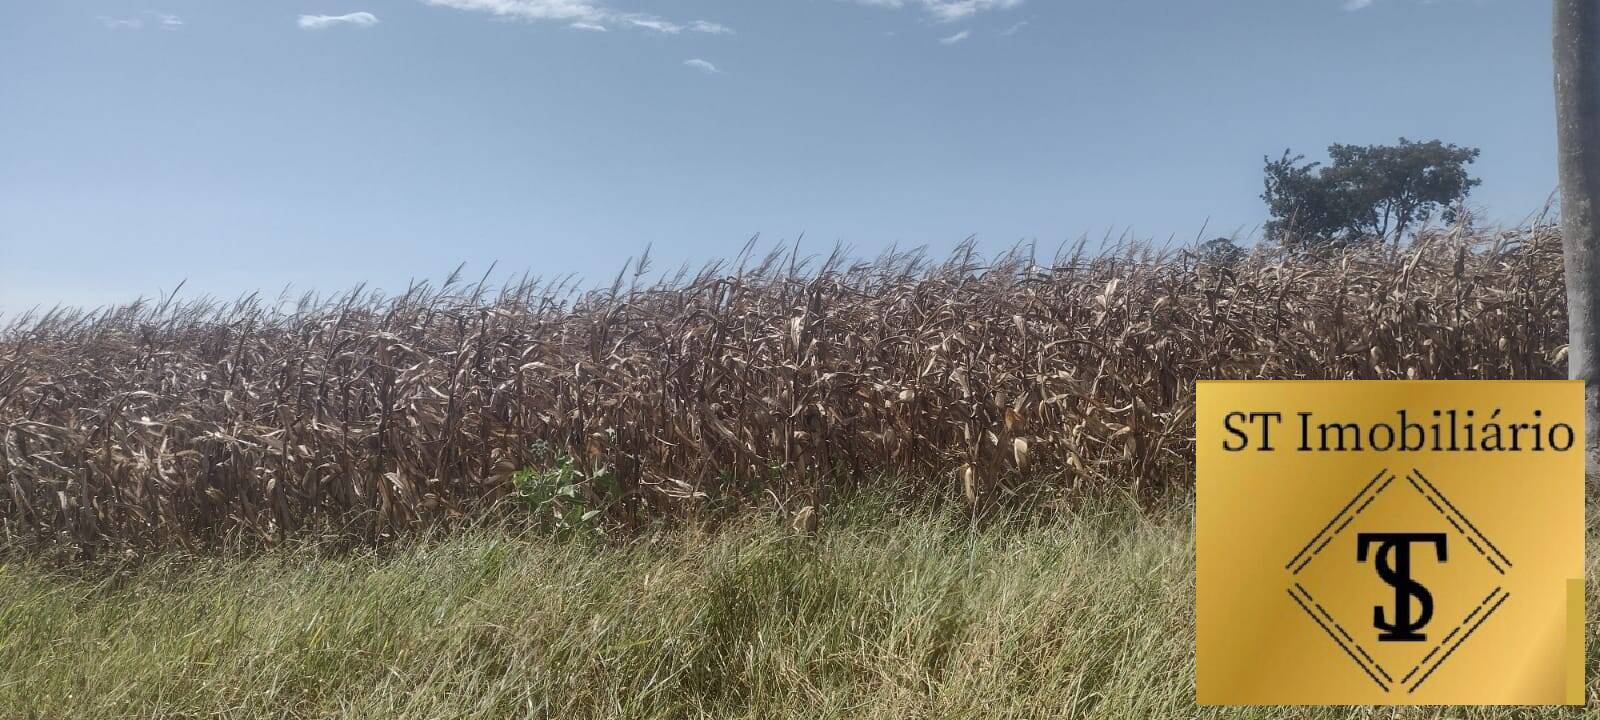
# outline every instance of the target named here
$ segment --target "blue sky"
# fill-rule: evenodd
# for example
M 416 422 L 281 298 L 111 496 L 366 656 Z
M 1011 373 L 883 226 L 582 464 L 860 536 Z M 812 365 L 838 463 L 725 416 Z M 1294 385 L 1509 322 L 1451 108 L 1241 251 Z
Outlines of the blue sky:
M 825 253 L 837 240 L 868 256 L 892 243 L 944 250 L 972 234 L 990 249 L 1034 239 L 1042 246 L 1123 231 L 1159 239 L 1248 232 L 1262 222 L 1261 157 L 1290 147 L 1317 157 L 1326 145 L 1431 138 L 1483 148 L 1475 199 L 1493 220 L 1516 222 L 1540 208 L 1556 186 L 1546 1 L 1517 0 L 175 0 L 10 0 L 0 4 L 0 312 L 40 304 L 99 304 L 157 293 L 187 279 L 187 292 L 230 296 L 249 289 L 344 289 L 361 282 L 391 289 L 456 267 L 606 278 L 649 244 L 661 267 L 733 255 L 752 234 Z

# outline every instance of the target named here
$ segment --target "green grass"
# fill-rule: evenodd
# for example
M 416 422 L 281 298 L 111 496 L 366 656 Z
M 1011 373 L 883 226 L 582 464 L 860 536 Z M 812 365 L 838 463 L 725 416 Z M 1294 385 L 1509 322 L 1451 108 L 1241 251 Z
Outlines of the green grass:
M 66 574 L 26 560 L 0 567 L 0 718 L 1045 718 L 1342 718 L 1352 714 L 1340 709 L 1199 709 L 1193 703 L 1193 542 L 1186 512 L 1156 520 L 1116 511 L 1043 526 L 972 529 L 963 520 L 857 504 L 848 516 L 834 515 L 817 539 L 796 537 L 776 521 L 753 520 L 714 531 L 683 529 L 623 545 L 548 541 L 483 530 L 360 556 L 291 549 L 245 559 L 167 559 L 123 573 Z M 1584 710 L 1369 710 L 1361 717 L 1595 717 L 1595 704 Z

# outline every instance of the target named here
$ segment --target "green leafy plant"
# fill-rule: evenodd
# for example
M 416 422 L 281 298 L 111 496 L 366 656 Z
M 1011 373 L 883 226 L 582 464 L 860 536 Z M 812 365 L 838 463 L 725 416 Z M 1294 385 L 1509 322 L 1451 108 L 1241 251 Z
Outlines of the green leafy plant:
M 604 465 L 584 471 L 572 457 L 563 454 L 552 456 L 536 448 L 536 456 L 550 457 L 550 461 L 541 467 L 526 468 L 515 473 L 512 478 L 516 502 L 527 511 L 541 530 L 559 536 L 588 535 L 603 535 L 601 523 L 606 499 L 614 496 L 616 483 L 614 475 Z

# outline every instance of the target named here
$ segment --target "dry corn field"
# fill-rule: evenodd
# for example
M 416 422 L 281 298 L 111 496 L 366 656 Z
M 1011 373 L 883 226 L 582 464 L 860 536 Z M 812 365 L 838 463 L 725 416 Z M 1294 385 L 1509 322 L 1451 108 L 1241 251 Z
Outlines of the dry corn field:
M 620 533 L 654 521 L 762 504 L 825 519 L 829 494 L 891 476 L 905 491 L 987 506 L 1054 506 L 1083 493 L 1113 490 L 1148 500 L 1186 486 L 1191 475 L 1193 386 L 1196 378 L 1547 378 L 1563 376 L 1564 306 L 1559 239 L 1547 228 L 1491 234 L 1438 233 L 1403 251 L 1378 246 L 1313 257 L 1262 249 L 1237 259 L 1130 246 L 1037 259 L 1025 249 L 984 261 L 967 247 L 941 263 L 911 253 L 856 264 L 835 258 L 805 262 L 780 253 L 643 285 L 626 277 L 599 291 L 528 280 L 497 288 L 452 281 L 387 297 L 360 291 L 324 300 L 148 303 L 90 311 L 59 310 L 12 318 L 0 331 L 0 527 L 6 542 L 80 554 L 275 544 L 292 537 L 337 537 L 368 542 L 481 515 L 515 492 L 514 470 L 563 463 L 590 519 Z

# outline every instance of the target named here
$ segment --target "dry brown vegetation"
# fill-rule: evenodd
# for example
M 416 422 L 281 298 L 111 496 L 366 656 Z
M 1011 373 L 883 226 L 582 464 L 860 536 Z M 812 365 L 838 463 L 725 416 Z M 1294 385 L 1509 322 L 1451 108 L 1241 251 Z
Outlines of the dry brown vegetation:
M 1543 228 L 1488 235 L 1437 233 L 1405 251 L 1366 247 L 1319 257 L 1262 250 L 1234 262 L 1133 245 L 1036 261 L 1026 249 L 985 262 L 967 248 L 941 264 L 912 253 L 854 265 L 836 258 L 808 263 L 780 253 L 640 287 L 623 279 L 610 289 L 580 292 L 568 284 L 523 281 L 498 290 L 454 281 L 386 297 L 367 292 L 281 305 L 260 301 L 142 303 L 93 311 L 61 310 L 14 319 L 0 331 L 0 531 L 7 540 L 94 551 L 273 543 L 298 534 L 375 540 L 480 512 L 513 491 L 512 470 L 563 461 L 576 470 L 574 492 L 619 532 L 655 520 L 761 503 L 826 510 L 829 492 L 892 475 L 912 494 L 957 497 L 978 506 L 1027 503 L 1044 507 L 1082 492 L 1116 489 L 1149 500 L 1187 482 L 1192 452 L 1192 392 L 1196 378 L 1546 378 L 1562 376 L 1565 323 L 1559 240 Z

